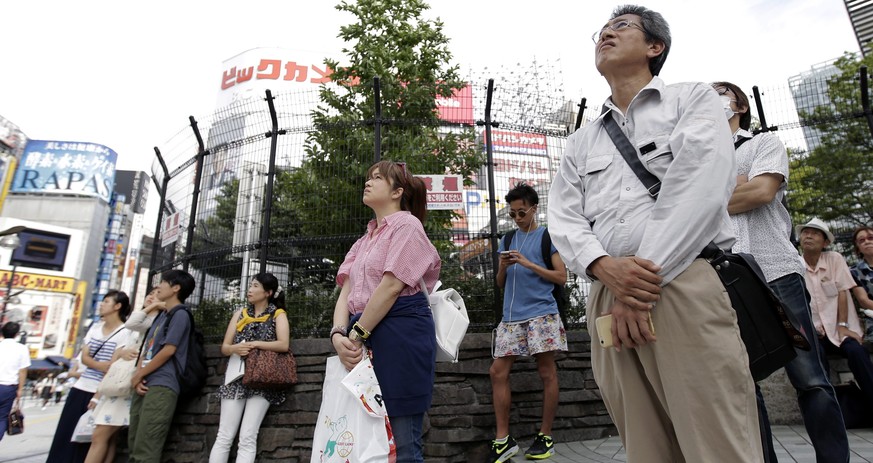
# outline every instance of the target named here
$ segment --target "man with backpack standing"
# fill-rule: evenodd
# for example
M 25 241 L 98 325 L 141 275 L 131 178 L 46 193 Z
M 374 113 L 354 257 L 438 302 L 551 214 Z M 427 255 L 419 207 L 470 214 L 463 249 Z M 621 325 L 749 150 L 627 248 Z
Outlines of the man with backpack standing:
M 131 463 L 159 462 L 180 393 L 188 386 L 182 378 L 188 366 L 189 341 L 193 335 L 193 322 L 188 307 L 183 303 L 195 288 L 195 280 L 189 273 L 179 270 L 171 270 L 164 273 L 155 296 L 170 309 L 161 313 L 155 320 L 146 335 L 142 350 L 132 382 L 135 392 L 130 411 L 129 442 Z
M 558 403 L 559 390 L 555 357 L 555 351 L 567 351 L 567 341 L 557 302 L 553 294 L 556 285 L 564 286 L 567 276 L 566 267 L 551 242 L 546 229 L 537 225 L 538 194 L 531 186 L 519 184 L 504 197 L 510 209 L 509 214 L 519 228 L 506 234 L 500 245 L 500 254 L 497 282 L 504 290 L 503 318 L 495 330 L 492 349 L 494 360 L 490 369 L 497 431 L 496 440 L 492 441 L 489 463 L 506 462 L 519 451 L 519 446 L 509 434 L 509 416 L 511 405 L 510 371 L 515 359 L 520 356 L 534 356 L 537 361 L 538 372 L 543 384 L 543 413 L 540 431 L 525 455 L 527 459 L 545 459 L 554 454 L 554 445 L 550 434 Z M 548 253 L 543 252 L 543 242 L 548 246 Z

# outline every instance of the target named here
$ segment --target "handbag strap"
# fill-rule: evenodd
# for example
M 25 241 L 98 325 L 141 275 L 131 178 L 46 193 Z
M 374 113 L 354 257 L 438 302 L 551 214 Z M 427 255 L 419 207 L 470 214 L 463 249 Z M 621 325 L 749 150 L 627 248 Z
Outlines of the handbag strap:
M 122 326 L 120 327 L 102 342 L 92 356 L 92 358 L 96 356 L 102 349 L 109 340 L 111 339 L 122 330 L 126 327 L 122 323 Z

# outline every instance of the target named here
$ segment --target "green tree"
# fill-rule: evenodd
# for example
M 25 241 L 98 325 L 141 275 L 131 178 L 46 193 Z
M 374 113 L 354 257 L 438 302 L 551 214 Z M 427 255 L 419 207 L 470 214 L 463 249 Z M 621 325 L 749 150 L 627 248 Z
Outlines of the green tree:
M 862 59 L 856 54 L 847 53 L 834 63 L 840 72 L 827 80 L 827 96 L 830 104 L 819 106 L 809 113 L 801 112 L 801 120 L 821 131 L 821 142 L 805 156 L 799 155 L 792 156 L 791 166 L 789 203 L 796 221 L 802 221 L 817 216 L 827 221 L 855 225 L 873 223 L 873 191 L 871 183 L 873 179 L 873 137 L 862 114 L 859 79 L 859 68 L 864 65 L 873 70 L 873 56 Z
M 365 230 L 373 212 L 361 202 L 367 168 L 375 161 L 376 109 L 373 79 L 381 79 L 381 158 L 405 162 L 412 174 L 460 174 L 468 185 L 485 160 L 471 127 L 448 127 L 439 120 L 436 99 L 449 96 L 466 85 L 458 76 L 458 68 L 450 64 L 451 57 L 442 22 L 423 18 L 428 6 L 422 0 L 362 0 L 342 2 L 335 8 L 351 14 L 356 20 L 340 29 L 339 37 L 347 43 L 342 60 L 327 59 L 326 64 L 335 71 L 331 77 L 333 82 L 321 87 L 319 108 L 312 113 L 313 127 L 305 142 L 305 158 L 298 167 L 278 168 L 272 200 L 269 260 L 286 264 L 289 272 L 286 300 L 296 335 L 314 334 L 330 327 L 337 294 L 334 276 L 347 251 Z M 456 257 L 456 248 L 451 240 L 452 211 L 429 211 L 426 230 L 443 258 L 443 283 L 478 297 L 469 297 L 468 308 L 475 313 L 479 304 L 489 323 L 492 300 L 491 283 L 464 274 Z M 200 235 L 194 245 L 197 251 L 230 249 L 239 187 L 235 180 L 223 186 L 214 215 L 204 221 L 210 236 Z M 241 263 L 238 253 L 223 257 L 228 261 L 207 271 L 231 281 L 240 275 Z
M 355 21 L 340 28 L 339 36 L 348 46 L 342 50 L 345 56 L 343 60 L 327 59 L 326 64 L 334 70 L 331 83 L 320 89 L 321 104 L 312 114 L 315 130 L 310 133 L 306 143 L 306 157 L 302 165 L 290 174 L 291 189 L 285 191 L 299 217 L 299 236 L 319 238 L 299 242 L 295 247 L 297 254 L 322 257 L 319 265 L 329 264 L 328 276 L 332 277 L 353 242 L 363 233 L 372 213 L 361 201 L 367 168 L 375 161 L 376 111 L 374 78 L 380 78 L 381 114 L 381 158 L 405 162 L 413 174 L 461 174 L 467 184 L 483 162 L 483 156 L 475 143 L 473 128 L 440 129 L 436 98 L 449 96 L 466 85 L 458 76 L 458 67 L 451 65 L 451 54 L 441 21 L 426 19 L 423 15 L 429 7 L 422 0 L 359 0 L 355 2 L 343 1 L 335 7 L 352 15 Z M 298 295 L 313 319 L 321 319 L 324 327 L 329 327 L 335 301 L 334 282 L 330 279 L 301 287 Z M 449 211 L 430 211 L 426 229 L 440 253 L 445 256 L 456 250 L 450 239 L 450 222 L 454 214 Z M 445 276 L 463 277 L 462 272 L 447 271 L 443 279 L 449 285 L 456 284 Z

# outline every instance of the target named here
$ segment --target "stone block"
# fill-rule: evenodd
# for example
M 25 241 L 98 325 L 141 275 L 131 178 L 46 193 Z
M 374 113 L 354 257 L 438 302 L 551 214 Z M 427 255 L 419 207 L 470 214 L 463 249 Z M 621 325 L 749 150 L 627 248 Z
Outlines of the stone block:
M 474 390 L 470 387 L 459 387 L 454 384 L 435 384 L 433 391 L 433 406 L 467 404 L 475 403 L 476 395 Z
M 784 369 L 780 369 L 762 382 L 758 382 L 763 395 L 771 425 L 795 425 L 803 423 L 798 406 L 796 392 L 788 379 Z

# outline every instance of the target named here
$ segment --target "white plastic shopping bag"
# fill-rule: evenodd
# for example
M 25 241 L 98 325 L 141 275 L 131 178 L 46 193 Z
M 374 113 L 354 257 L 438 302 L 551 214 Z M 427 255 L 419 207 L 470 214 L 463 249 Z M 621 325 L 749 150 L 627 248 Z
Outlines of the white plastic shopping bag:
M 390 425 L 376 376 L 369 358 L 365 357 L 351 372 L 347 372 L 336 355 L 327 359 L 322 400 L 313 440 L 311 463 L 373 463 L 396 462 L 396 449 L 391 432 Z
M 71 442 L 80 443 L 90 443 L 92 439 L 92 435 L 95 427 L 95 419 L 94 421 L 92 410 L 89 409 L 80 417 L 72 435 Z

